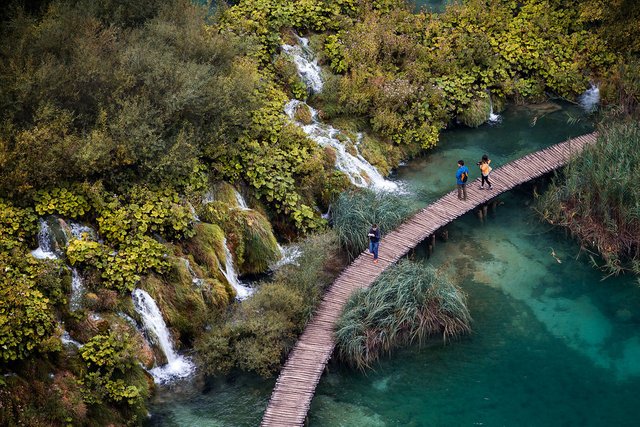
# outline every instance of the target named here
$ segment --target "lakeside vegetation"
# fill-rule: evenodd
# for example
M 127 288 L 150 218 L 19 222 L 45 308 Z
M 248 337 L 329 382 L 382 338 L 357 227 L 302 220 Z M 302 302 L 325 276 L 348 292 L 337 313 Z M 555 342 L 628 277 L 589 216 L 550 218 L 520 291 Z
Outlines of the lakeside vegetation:
M 431 267 L 407 260 L 403 260 L 383 273 L 368 289 L 356 291 L 349 299 L 336 325 L 336 346 L 339 356 L 345 361 L 360 369 L 371 368 L 373 363 L 385 354 L 389 354 L 396 348 L 422 342 L 431 337 L 440 336 L 445 340 L 470 332 L 471 328 L 471 317 L 466 305 L 466 297 L 460 290 Z
M 487 118 L 490 99 L 497 111 L 507 102 L 537 102 L 551 94 L 573 99 L 593 81 L 602 81 L 603 98 L 629 109 L 638 102 L 637 57 L 640 47 L 638 8 L 623 1 L 578 0 L 470 1 L 439 14 L 414 13 L 400 0 L 243 0 L 212 11 L 185 0 L 96 2 L 87 0 L 56 0 L 30 3 L 28 10 L 16 2 L 2 14 L 0 61 L 0 271 L 0 425 L 137 424 L 146 416 L 145 401 L 155 386 L 145 370 L 163 358 L 122 315 L 137 318 L 129 294 L 137 286 L 147 291 L 156 301 L 180 349 L 194 349 L 205 371 L 216 375 L 238 368 L 268 376 L 276 372 L 326 287 L 346 260 L 337 242 L 352 256 L 364 247 L 360 230 L 376 220 L 388 231 L 410 212 L 394 201 L 380 207 L 391 219 L 365 215 L 377 196 L 367 192 L 348 193 L 349 180 L 334 168 L 336 152 L 318 147 L 282 111 L 289 98 L 306 99 L 319 109 L 320 116 L 353 131 L 368 131 L 361 153 L 384 172 L 437 143 L 439 132 L 456 120 L 475 127 Z M 622 204 L 613 223 L 603 210 L 611 200 L 601 199 L 596 208 L 578 213 L 610 227 L 599 246 L 615 271 L 627 259 L 637 259 L 638 241 L 629 238 L 625 247 L 608 249 L 612 234 L 622 229 L 637 236 L 632 178 L 620 176 L 620 191 L 607 191 Z M 244 304 L 234 304 L 235 292 L 222 272 L 226 240 L 241 274 L 263 274 L 277 257 L 276 235 L 281 241 L 309 236 L 299 265 L 282 268 Z M 294 41 L 292 30 L 308 36 L 324 68 L 326 83 L 323 93 L 309 95 L 290 58 L 279 51 L 281 43 Z M 36 260 L 28 254 L 36 248 L 39 217 L 53 228 L 60 259 Z M 637 141 L 637 127 L 613 127 L 603 140 L 619 150 L 602 149 L 606 157 L 634 151 L 628 141 Z M 567 171 L 581 171 L 593 161 L 591 180 L 607 186 L 606 167 L 617 164 L 617 157 L 587 159 Z M 79 271 L 87 289 L 80 311 L 69 308 L 73 277 L 68 265 Z M 69 220 L 91 225 L 97 234 L 70 239 Z M 556 190 L 557 199 L 578 193 L 579 205 L 592 186 L 569 179 L 575 193 Z M 336 238 L 319 214 L 334 205 Z M 239 209 L 230 182 L 247 196 L 252 210 Z M 64 330 L 84 346 L 76 351 L 60 342 Z M 203 283 L 197 288 L 184 259 Z M 561 223 L 566 212 L 554 211 L 554 222 Z

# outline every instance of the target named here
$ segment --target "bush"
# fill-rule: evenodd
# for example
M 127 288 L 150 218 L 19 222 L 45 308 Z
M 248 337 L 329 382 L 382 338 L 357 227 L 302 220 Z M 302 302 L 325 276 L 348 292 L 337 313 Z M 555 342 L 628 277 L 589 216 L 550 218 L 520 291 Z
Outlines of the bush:
M 40 345 L 46 342 L 55 328 L 52 303 L 38 288 L 38 278 L 46 266 L 42 266 L 24 253 L 24 261 L 20 264 L 13 263 L 6 255 L 0 253 L 0 268 L 3 273 L 0 279 L 0 361 L 6 362 L 23 359 L 37 351 Z
M 333 212 L 334 229 L 341 244 L 353 258 L 366 249 L 368 245 L 367 233 L 373 223 L 377 223 L 383 234 L 394 229 L 413 213 L 412 209 L 407 199 L 395 194 L 383 192 L 378 193 L 368 190 L 356 190 L 349 192 L 342 193 L 334 205 Z
M 389 353 L 396 347 L 410 345 L 416 341 L 421 342 L 427 337 L 439 334 L 445 339 L 469 332 L 471 319 L 465 301 L 465 296 L 459 289 L 439 275 L 433 268 L 405 260 L 386 271 L 372 284 L 371 288 L 354 293 L 345 306 L 336 326 L 336 347 L 341 358 L 361 369 L 368 368 L 385 353 Z
M 566 227 L 586 246 L 595 248 L 604 260 L 603 268 L 615 274 L 630 268 L 640 275 L 640 190 L 637 185 L 637 178 L 640 174 L 640 126 L 635 120 L 601 125 L 597 143 L 587 148 L 569 163 L 562 173 L 557 175 L 554 181 L 538 201 L 537 208 L 543 218 L 550 223 Z

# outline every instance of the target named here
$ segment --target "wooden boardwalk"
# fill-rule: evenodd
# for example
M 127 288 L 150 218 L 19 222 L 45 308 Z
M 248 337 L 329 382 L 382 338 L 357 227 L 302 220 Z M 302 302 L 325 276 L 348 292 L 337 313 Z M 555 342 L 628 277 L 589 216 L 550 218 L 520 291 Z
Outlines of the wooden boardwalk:
M 300 337 L 281 371 L 262 421 L 262 426 L 303 426 L 317 385 L 335 346 L 334 326 L 347 300 L 356 289 L 369 287 L 383 271 L 396 262 L 422 241 L 450 222 L 504 192 L 565 165 L 572 155 L 581 151 L 585 145 L 595 142 L 596 132 L 563 142 L 523 157 L 493 170 L 491 174 L 492 190 L 478 190 L 480 178 L 467 184 L 467 201 L 457 200 L 457 190 L 452 191 L 420 211 L 397 228 L 383 237 L 380 244 L 379 264 L 373 264 L 371 255 L 363 252 L 340 274 L 325 294 L 316 312 Z

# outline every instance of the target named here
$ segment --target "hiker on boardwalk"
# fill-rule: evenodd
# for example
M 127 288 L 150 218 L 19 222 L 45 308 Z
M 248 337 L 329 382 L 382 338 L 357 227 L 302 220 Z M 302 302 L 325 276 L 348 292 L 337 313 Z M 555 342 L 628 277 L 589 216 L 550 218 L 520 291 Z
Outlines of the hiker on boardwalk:
M 380 230 L 377 225 L 378 224 L 373 224 L 368 233 L 369 241 L 369 252 L 373 254 L 373 263 L 378 263 L 378 252 L 380 237 Z
M 489 180 L 489 175 L 492 169 L 490 165 L 491 161 L 485 153 L 482 157 L 481 161 L 477 163 L 480 169 L 481 173 L 481 184 L 480 189 L 484 189 L 485 182 L 487 183 L 489 191 L 492 189 L 492 185 Z
M 464 165 L 464 161 L 459 159 L 458 164 L 458 169 L 456 173 L 457 184 L 458 194 L 458 199 L 463 200 L 467 199 L 466 187 L 466 183 L 468 179 L 469 171 L 468 167 Z

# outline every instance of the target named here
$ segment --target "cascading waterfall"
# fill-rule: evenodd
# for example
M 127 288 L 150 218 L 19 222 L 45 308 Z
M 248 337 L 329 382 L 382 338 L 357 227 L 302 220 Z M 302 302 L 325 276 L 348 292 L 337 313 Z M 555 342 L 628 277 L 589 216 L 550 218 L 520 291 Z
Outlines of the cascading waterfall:
M 236 201 L 238 205 L 241 210 L 250 210 L 244 198 L 238 191 L 234 189 L 234 193 Z
M 204 279 L 198 277 L 197 275 L 191 266 L 189 260 L 185 258 L 181 258 L 190 274 L 192 278 L 192 283 L 195 285 L 199 287 L 200 286 L 204 283 Z
M 38 248 L 31 252 L 32 256 L 37 259 L 58 259 L 59 257 L 54 251 L 52 244 L 54 240 L 51 234 L 48 222 L 41 218 L 39 221 L 38 244 L 39 244 Z
M 584 92 L 579 98 L 579 102 L 581 106 L 586 112 L 591 113 L 596 111 L 598 107 L 600 100 L 600 94 L 599 87 L 591 83 L 591 87 Z
M 143 290 L 138 288 L 132 292 L 132 298 L 136 312 L 139 314 L 142 321 L 144 330 L 148 336 L 151 335 L 160 349 L 165 354 L 168 364 L 155 367 L 149 371 L 156 383 L 161 384 L 169 382 L 174 379 L 189 377 L 195 371 L 195 366 L 189 359 L 177 354 L 173 346 L 170 333 L 164 321 L 161 313 L 156 303 L 150 295 Z
M 490 111 L 488 121 L 490 123 L 498 123 L 502 121 L 502 117 L 498 114 L 494 113 L 493 106 L 492 97 L 491 99 L 491 94 L 488 89 L 487 91 L 490 105 Z
M 348 152 L 345 146 L 337 137 L 342 132 L 329 125 L 319 122 L 317 111 L 300 100 L 291 100 L 285 107 L 285 112 L 296 124 L 300 126 L 308 136 L 322 146 L 331 146 L 336 152 L 336 168 L 346 174 L 354 185 L 361 187 L 371 187 L 376 190 L 389 191 L 398 191 L 399 187 L 396 183 L 386 180 L 373 165 L 368 162 L 359 152 L 357 146 L 362 135 L 354 145 L 356 152 L 355 156 Z M 298 40 L 299 45 L 282 45 L 282 49 L 291 56 L 297 68 L 298 73 L 309 89 L 314 93 L 321 92 L 323 85 L 321 70 L 313 53 L 308 45 L 308 39 L 296 36 Z M 301 105 L 306 105 L 310 110 L 312 117 L 312 123 L 307 125 L 297 122 L 294 118 L 296 110 Z M 341 135 L 347 139 L 345 134 Z
M 313 93 L 321 93 L 323 86 L 323 81 L 321 75 L 321 69 L 317 62 L 317 59 L 311 50 L 308 45 L 308 39 L 296 36 L 298 43 L 297 45 L 289 45 L 285 44 L 281 46 L 283 51 L 287 53 L 293 60 L 296 66 L 298 74 L 306 85 L 309 90 Z
M 85 290 L 82 278 L 75 267 L 71 269 L 72 276 L 71 291 L 70 300 L 69 302 L 71 311 L 75 311 L 81 308 L 81 300 Z
M 276 270 L 282 266 L 290 264 L 299 265 L 297 260 L 299 259 L 302 254 L 302 251 L 300 247 L 296 245 L 289 245 L 284 247 L 278 244 L 278 248 L 281 255 L 280 259 L 269 267 L 272 270 Z
M 359 140 L 354 145 L 356 152 L 355 156 L 348 152 L 345 145 L 336 137 L 342 133 L 330 125 L 324 124 L 319 121 L 317 111 L 301 101 L 295 100 L 290 100 L 285 107 L 285 112 L 295 123 L 295 114 L 296 110 L 299 106 L 304 105 L 309 108 L 312 118 L 312 123 L 307 125 L 299 122 L 296 122 L 308 136 L 320 145 L 324 147 L 328 146 L 334 149 L 336 153 L 336 168 L 347 175 L 351 183 L 359 187 L 372 187 L 373 189 L 387 191 L 399 191 L 399 186 L 395 183 L 385 179 L 376 168 L 367 161 L 358 151 L 357 145 L 362 135 L 358 135 Z M 343 137 L 350 141 L 343 133 Z
M 225 251 L 225 267 L 224 271 L 220 266 L 220 270 L 230 284 L 236 292 L 238 300 L 243 300 L 249 297 L 255 290 L 241 283 L 238 278 L 237 272 L 235 271 L 233 257 L 231 252 L 228 247 L 226 238 L 224 238 L 223 243 Z
M 73 346 L 77 348 L 80 348 L 84 345 L 80 343 L 72 338 L 68 332 L 69 331 L 63 330 L 63 332 L 60 338 L 61 341 L 63 345 Z

